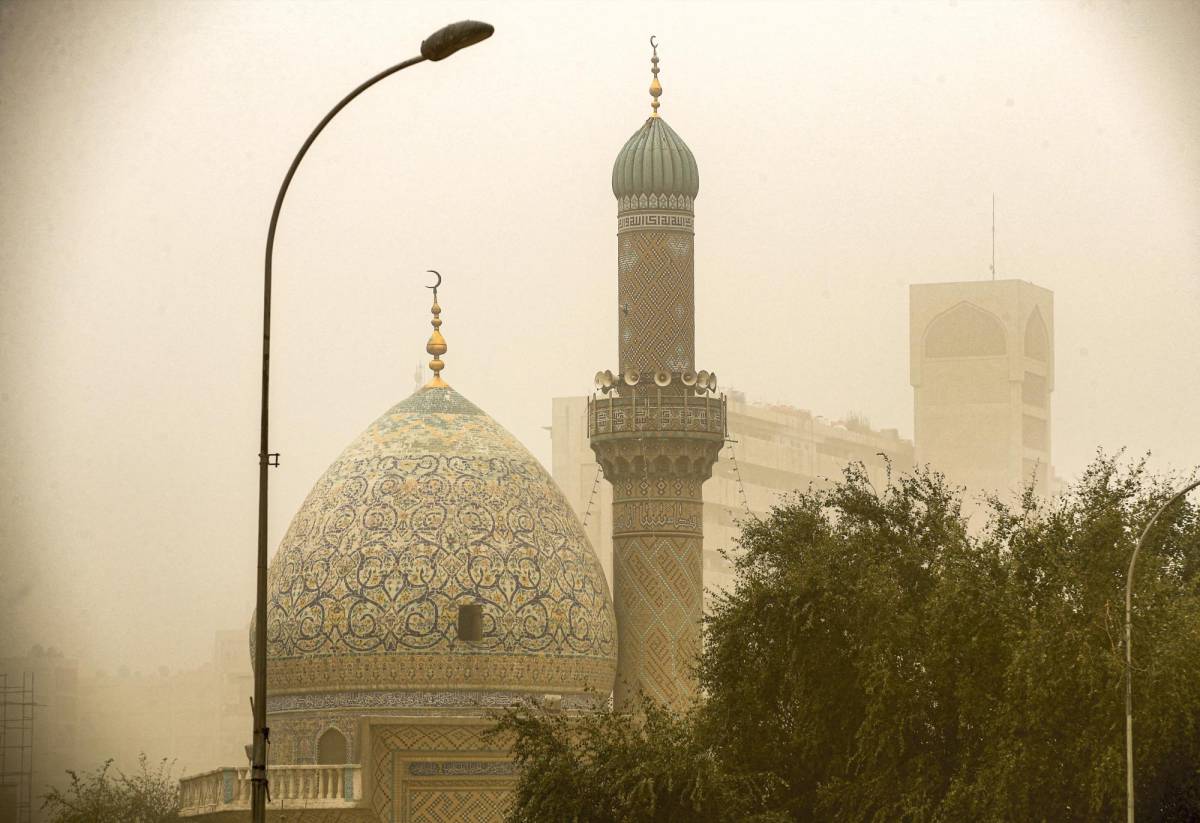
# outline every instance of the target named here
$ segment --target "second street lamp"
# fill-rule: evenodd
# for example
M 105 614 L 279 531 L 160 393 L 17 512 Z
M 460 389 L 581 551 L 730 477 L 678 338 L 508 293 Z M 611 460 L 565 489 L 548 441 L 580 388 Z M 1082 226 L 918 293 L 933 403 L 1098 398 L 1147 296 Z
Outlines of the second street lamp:
M 313 129 L 295 156 L 283 180 L 275 201 L 269 225 L 265 250 L 259 468 L 258 552 L 255 622 L 255 638 L 252 768 L 252 823 L 266 823 L 267 775 L 266 761 L 268 734 L 266 723 L 266 661 L 267 629 L 266 610 L 268 565 L 267 561 L 268 467 L 278 465 L 278 454 L 269 452 L 268 431 L 269 363 L 273 249 L 277 225 L 283 201 L 298 166 L 317 137 L 341 110 L 364 91 L 385 78 L 415 64 L 425 61 L 440 61 L 460 50 L 490 37 L 495 29 L 487 23 L 467 20 L 448 25 L 430 35 L 420 46 L 420 54 L 382 71 L 361 84 L 338 102 Z
M 1132 694 L 1132 587 L 1136 561 L 1143 544 L 1151 529 L 1162 513 L 1193 490 L 1200 486 L 1200 481 L 1195 481 L 1175 494 L 1156 511 L 1144 528 L 1137 542 L 1130 560 L 1125 589 L 1125 698 L 1126 720 L 1126 757 L 1127 823 L 1135 823 L 1133 731 Z

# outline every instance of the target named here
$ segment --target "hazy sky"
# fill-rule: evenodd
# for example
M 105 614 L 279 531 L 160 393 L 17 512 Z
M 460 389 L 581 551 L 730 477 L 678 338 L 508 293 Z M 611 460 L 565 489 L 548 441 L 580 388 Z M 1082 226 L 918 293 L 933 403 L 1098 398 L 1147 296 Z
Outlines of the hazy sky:
M 276 255 L 272 448 L 284 456 L 272 476 L 272 546 L 322 469 L 374 418 L 409 392 L 429 329 L 425 268 L 442 270 L 448 380 L 547 460 L 551 397 L 588 392 L 596 369 L 616 367 L 615 203 L 610 192 L 611 160 L 648 114 L 649 34 L 659 36 L 664 117 L 691 145 L 701 169 L 696 245 L 698 363 L 756 399 L 789 403 L 835 418 L 853 410 L 912 436 L 906 295 L 909 283 L 988 277 L 992 193 L 997 199 L 997 270 L 1055 291 L 1057 384 L 1053 399 L 1053 457 L 1059 475 L 1074 477 L 1098 446 L 1154 452 L 1158 468 L 1200 465 L 1197 321 L 1200 299 L 1200 5 L 1192 3 L 555 3 L 11 2 L 0 2 L 0 530 L 0 654 L 40 642 L 92 660 L 144 669 L 199 663 L 218 629 L 246 624 L 253 595 L 262 246 L 273 197 L 292 154 L 326 109 L 366 77 L 415 53 L 421 39 L 444 23 L 470 16 L 494 23 L 497 35 L 443 63 L 418 65 L 374 88 L 335 120 L 302 166 L 283 210 Z

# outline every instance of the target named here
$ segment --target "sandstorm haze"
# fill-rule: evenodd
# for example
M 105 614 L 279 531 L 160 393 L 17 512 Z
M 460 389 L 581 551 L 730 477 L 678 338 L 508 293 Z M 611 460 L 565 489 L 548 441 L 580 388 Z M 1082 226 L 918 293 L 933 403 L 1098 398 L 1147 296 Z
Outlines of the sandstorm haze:
M 649 34 L 659 36 L 664 117 L 688 141 L 700 165 L 696 262 L 697 360 L 750 397 L 839 416 L 851 411 L 912 437 L 907 305 L 909 284 L 989 277 L 993 192 L 998 276 L 1028 280 L 1055 292 L 1054 465 L 1060 477 L 1073 478 L 1099 446 L 1151 452 L 1154 467 L 1185 472 L 1200 463 L 1195 321 L 1200 304 L 1199 8 L 1187 3 L 607 4 L 6 3 L 0 6 L 0 358 L 2 394 L 0 653 L 19 654 L 38 642 L 105 668 L 191 667 L 206 658 L 217 630 L 245 625 L 253 601 L 261 253 L 271 201 L 291 155 L 327 108 L 361 79 L 415 52 L 421 39 L 445 22 L 470 16 L 494 23 L 495 38 L 441 65 L 417 67 L 357 100 L 319 140 L 288 194 L 277 244 L 273 352 L 273 445 L 283 463 L 272 475 L 272 546 L 321 470 L 377 415 L 411 391 L 428 332 L 427 268 L 442 271 L 448 380 L 548 462 L 551 397 L 586 393 L 595 370 L 615 366 L 615 254 L 610 170 L 614 154 L 649 112 Z

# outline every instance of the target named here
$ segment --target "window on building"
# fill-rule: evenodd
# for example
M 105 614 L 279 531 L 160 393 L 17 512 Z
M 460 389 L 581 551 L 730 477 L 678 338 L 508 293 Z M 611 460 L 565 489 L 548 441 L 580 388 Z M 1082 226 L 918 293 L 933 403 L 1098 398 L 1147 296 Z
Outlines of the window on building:
M 1039 407 L 1045 407 L 1048 402 L 1047 380 L 1043 376 L 1026 371 L 1022 385 L 1022 403 Z
M 321 735 L 318 742 L 318 764 L 325 765 L 340 765 L 348 762 L 347 740 L 341 732 L 333 728 L 329 728 Z
M 482 640 L 483 622 L 481 604 L 463 604 L 458 607 L 457 636 L 459 640 L 469 642 L 477 642 Z
M 1030 415 L 1023 415 L 1023 443 L 1025 447 L 1042 450 L 1046 450 L 1048 446 L 1048 434 L 1046 421 Z
M 1027 357 L 1043 362 L 1048 362 L 1050 347 L 1048 330 L 1039 310 L 1035 308 L 1026 325 L 1024 340 L 1024 352 Z
M 927 329 L 924 342 L 925 354 L 929 358 L 1002 355 L 1007 351 L 1004 328 L 998 319 L 990 313 L 968 303 L 962 302 L 935 318 Z

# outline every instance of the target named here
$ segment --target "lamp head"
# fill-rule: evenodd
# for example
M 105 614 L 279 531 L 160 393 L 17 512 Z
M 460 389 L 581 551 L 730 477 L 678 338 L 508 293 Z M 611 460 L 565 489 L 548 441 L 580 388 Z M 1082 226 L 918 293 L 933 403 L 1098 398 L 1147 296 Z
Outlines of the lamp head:
M 485 40 L 494 33 L 494 27 L 487 23 L 470 20 L 465 20 L 450 24 L 436 31 L 421 43 L 420 51 L 422 56 L 431 61 L 440 61 L 462 49 Z

